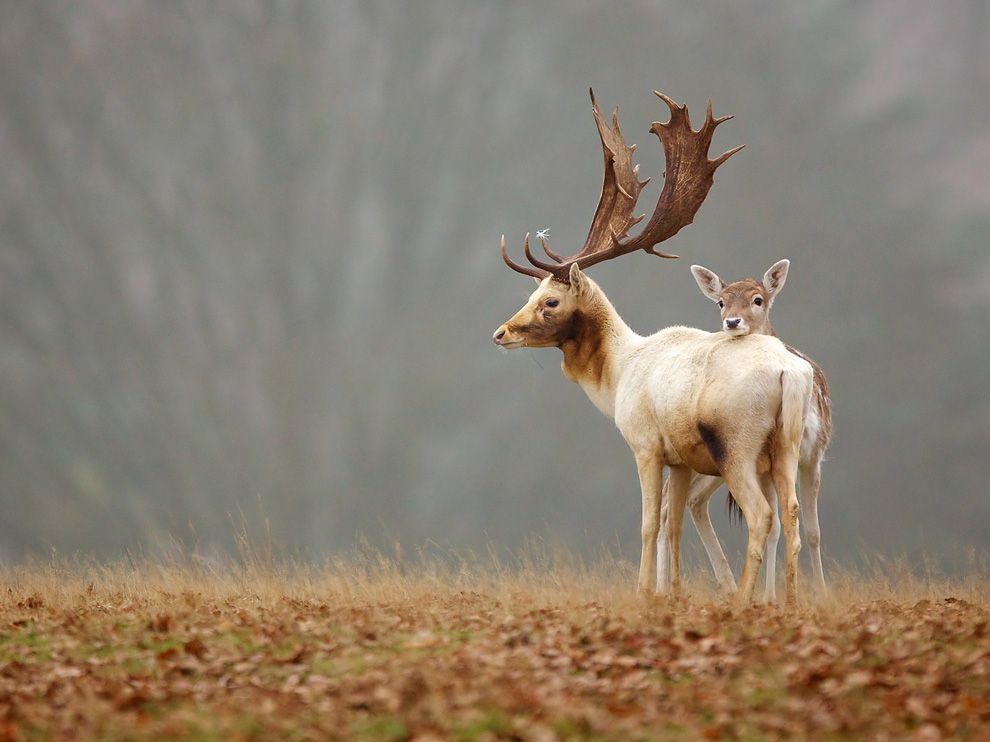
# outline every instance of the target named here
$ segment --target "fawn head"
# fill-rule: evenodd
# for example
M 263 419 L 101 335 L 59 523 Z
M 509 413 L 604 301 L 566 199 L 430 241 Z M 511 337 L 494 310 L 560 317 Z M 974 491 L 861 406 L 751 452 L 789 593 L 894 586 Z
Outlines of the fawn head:
M 790 260 L 784 259 L 777 262 L 766 271 L 761 282 L 751 279 L 743 279 L 725 285 L 713 271 L 699 265 L 691 265 L 691 271 L 702 293 L 719 306 L 723 331 L 733 336 L 753 334 L 774 335 L 769 315 L 773 302 L 785 283 Z

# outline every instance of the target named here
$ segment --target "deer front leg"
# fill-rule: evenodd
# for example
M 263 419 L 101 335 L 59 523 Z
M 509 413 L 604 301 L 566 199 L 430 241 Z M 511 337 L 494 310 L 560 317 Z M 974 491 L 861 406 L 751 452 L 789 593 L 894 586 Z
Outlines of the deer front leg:
M 669 592 L 670 586 L 669 555 L 666 539 L 667 518 L 669 511 L 669 479 L 663 483 L 661 500 L 660 525 L 657 541 L 657 574 L 656 593 L 661 594 Z
M 737 587 L 731 568 L 711 523 L 708 505 L 711 497 L 724 480 L 717 477 L 702 475 L 696 475 L 692 481 L 687 500 L 687 504 L 697 531 L 706 551 L 719 587 L 727 593 L 735 592 Z
M 669 567 L 671 578 L 671 592 L 675 594 L 680 591 L 680 547 L 684 510 L 692 473 L 690 469 L 684 466 L 669 467 L 669 473 L 667 481 L 667 492 L 669 496 L 667 526 L 665 533 L 669 555 Z
M 660 524 L 660 513 L 662 498 L 661 481 L 663 461 L 661 456 L 655 452 L 635 454 L 641 488 L 642 504 L 642 523 L 641 530 L 642 546 L 638 585 L 638 591 L 642 594 L 649 594 L 656 587 L 656 573 L 655 552 Z

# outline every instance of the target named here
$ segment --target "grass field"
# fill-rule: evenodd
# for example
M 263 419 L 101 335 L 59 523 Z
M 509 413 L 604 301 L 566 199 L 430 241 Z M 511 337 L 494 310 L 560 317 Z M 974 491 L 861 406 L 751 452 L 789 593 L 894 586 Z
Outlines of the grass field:
M 366 556 L 321 566 L 211 566 L 193 561 L 166 566 L 37 565 L 0 571 L 0 738 L 387 739 L 607 738 L 618 739 L 779 738 L 990 738 L 990 584 L 985 576 L 962 580 L 920 579 L 890 564 L 867 576 L 833 575 L 831 596 L 818 602 L 806 597 L 795 612 L 773 607 L 737 608 L 713 595 L 706 579 L 695 578 L 680 599 L 636 598 L 632 567 L 616 560 L 585 568 L 572 562 L 519 563 L 508 569 L 465 562 L 398 564 Z

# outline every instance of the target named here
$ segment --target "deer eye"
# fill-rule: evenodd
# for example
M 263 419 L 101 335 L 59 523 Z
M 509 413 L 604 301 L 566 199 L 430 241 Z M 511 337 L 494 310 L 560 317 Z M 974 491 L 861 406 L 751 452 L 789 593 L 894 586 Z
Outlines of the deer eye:
M 723 308 L 724 308 L 724 302 L 721 300 L 720 299 L 717 303 L 717 305 L 720 309 Z
M 545 307 L 552 308 L 557 307 L 559 303 L 559 299 L 552 298 L 545 301 Z
M 762 306 L 763 302 L 763 301 L 762 297 L 757 296 L 754 300 L 754 304 L 757 306 Z

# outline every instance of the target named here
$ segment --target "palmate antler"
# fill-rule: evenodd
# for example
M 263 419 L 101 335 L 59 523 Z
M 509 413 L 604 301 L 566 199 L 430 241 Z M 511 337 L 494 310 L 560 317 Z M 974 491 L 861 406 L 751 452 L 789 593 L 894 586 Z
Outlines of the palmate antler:
M 604 176 L 601 197 L 584 246 L 571 256 L 563 257 L 550 250 L 545 240 L 541 238 L 543 249 L 555 263 L 548 263 L 534 257 L 529 246 L 529 234 L 524 241 L 524 252 L 532 267 L 517 264 L 507 256 L 504 235 L 501 242 L 501 253 L 506 264 L 515 271 L 538 278 L 552 275 L 558 281 L 566 283 L 571 265 L 576 264 L 583 269 L 612 258 L 642 249 L 659 257 L 674 258 L 678 256 L 655 250 L 656 245 L 668 239 L 691 222 L 712 185 L 715 169 L 746 145 L 741 145 L 726 152 L 714 160 L 708 160 L 708 151 L 715 128 L 733 116 L 713 118 L 711 103 L 708 104 L 705 122 L 698 132 L 692 130 L 687 108 L 658 91 L 653 92 L 669 106 L 671 116 L 667 123 L 653 122 L 650 131 L 658 136 L 664 149 L 665 165 L 664 184 L 653 214 L 640 234 L 628 239 L 628 230 L 644 218 L 633 214 L 640 191 L 650 180 L 638 181 L 638 166 L 632 166 L 632 154 L 636 146 L 626 146 L 619 128 L 616 107 L 610 128 L 601 115 L 592 91 L 593 112 L 603 148 Z

